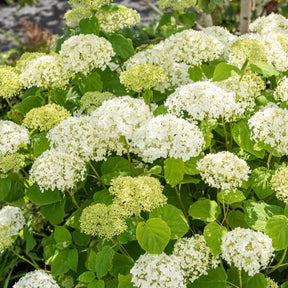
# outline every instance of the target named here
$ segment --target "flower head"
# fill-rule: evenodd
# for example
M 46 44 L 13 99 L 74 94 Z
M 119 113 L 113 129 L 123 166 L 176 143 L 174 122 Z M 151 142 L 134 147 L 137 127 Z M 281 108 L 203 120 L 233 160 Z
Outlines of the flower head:
M 56 282 L 51 275 L 42 270 L 34 270 L 36 271 L 29 272 L 24 276 L 20 278 L 18 282 L 12 286 L 14 288 L 60 288 L 60 287 Z
M 0 154 L 4 155 L 9 152 L 10 153 L 12 153 L 16 152 L 21 144 L 27 144 L 30 142 L 30 138 L 28 129 L 13 122 L 8 120 L 0 120 Z
M 82 213 L 80 219 L 80 224 L 81 230 L 86 234 L 94 236 L 98 236 L 101 238 L 110 239 L 114 236 L 118 235 L 125 231 L 128 227 L 125 221 L 126 214 L 127 214 L 123 206 L 114 203 L 108 206 L 101 204 L 97 203 L 99 204 L 92 205 L 85 208 Z
M 222 151 L 214 154 L 208 154 L 202 159 L 197 162 L 197 168 L 200 172 L 202 178 L 209 186 L 217 188 L 226 189 L 231 189 L 233 190 L 242 185 L 243 181 L 247 181 L 249 177 L 250 171 L 249 167 L 245 161 L 239 158 L 234 154 L 230 152 L 226 151 Z
M 178 257 L 173 255 L 169 255 L 169 256 L 164 253 L 157 255 L 145 253 L 139 257 L 130 271 L 132 278 L 131 282 L 137 287 L 142 288 L 176 288 L 185 288 L 184 274 L 180 266 L 180 262 Z
M 158 179 L 151 177 L 147 176 L 143 176 L 133 177 L 128 176 L 126 177 L 119 177 L 112 180 L 109 190 L 110 193 L 115 196 L 114 202 L 122 205 L 129 215 L 139 215 L 141 211 L 145 211 L 149 212 L 153 209 L 163 205 L 167 203 L 167 198 L 162 193 L 164 187 L 160 183 Z
M 11 171 L 16 173 L 22 168 L 26 165 L 25 160 L 26 159 L 25 155 L 16 152 L 14 153 L 7 153 L 4 155 L 0 154 L 0 178 L 5 177 L 7 177 L 9 172 L 11 172 Z
M 196 2 L 195 0 L 159 0 L 158 4 L 161 9 L 168 7 L 174 10 L 181 10 L 179 11 L 186 9 L 184 8 L 189 8 L 193 6 L 195 6 Z
M 20 80 L 20 74 L 18 70 L 16 68 L 4 65 L 0 65 L 0 97 L 7 98 L 11 98 L 15 96 L 20 92 L 23 87 L 23 86 Z
M 235 96 L 234 92 L 224 90 L 215 84 L 211 82 L 207 81 L 201 81 L 185 85 L 177 88 L 175 92 L 169 95 L 164 105 L 167 106 L 170 113 L 178 116 L 183 117 L 185 112 L 193 119 L 198 120 L 202 120 L 208 117 L 211 119 L 216 119 L 221 117 L 227 120 L 236 114 L 241 114 L 242 110 L 240 109 L 240 105 L 235 102 Z
M 287 177 L 288 167 L 281 167 L 277 169 L 271 179 L 271 185 L 273 190 L 276 191 L 276 197 L 280 200 L 285 201 L 283 202 L 288 203 L 288 181 Z
M 100 28 L 103 31 L 107 33 L 111 33 L 117 31 L 126 27 L 130 27 L 136 25 L 141 20 L 139 14 L 136 10 L 127 8 L 123 6 L 119 5 L 116 5 L 118 6 L 112 4 L 114 9 L 108 10 L 104 10 L 104 9 L 97 11 L 96 16 L 99 22 Z
M 267 288 L 278 288 L 279 287 L 277 283 L 275 281 L 268 277 L 266 277 L 267 284 Z
M 32 184 L 37 183 L 42 191 L 50 189 L 53 190 L 56 188 L 61 191 L 65 191 L 67 189 L 73 189 L 78 181 L 83 181 L 86 170 L 86 166 L 85 161 L 78 156 L 73 154 L 53 149 L 46 151 L 39 156 L 33 164 L 30 171 L 30 179 Z
M 136 92 L 140 92 L 143 90 L 152 89 L 156 87 L 161 83 L 167 80 L 167 76 L 164 70 L 159 67 L 155 65 L 147 64 L 137 64 L 132 66 L 125 71 L 121 72 L 120 77 L 120 82 L 127 88 Z
M 193 282 L 198 278 L 203 275 L 207 275 L 207 271 L 212 268 L 216 268 L 220 263 L 219 256 L 215 257 L 210 250 L 210 249 L 206 243 L 205 239 L 203 235 L 199 235 L 197 234 L 190 238 L 182 238 L 178 239 L 174 246 L 173 254 L 179 258 L 180 262 L 180 266 L 184 272 L 185 278 L 191 282 Z
M 3 207 L 0 211 L 0 224 L 8 226 L 10 229 L 11 235 L 17 235 L 24 226 L 26 222 L 23 213 L 21 209 L 17 207 L 7 205 Z
M 268 265 L 270 260 L 273 256 L 274 249 L 272 245 L 272 240 L 268 236 L 263 233 L 259 231 L 255 231 L 248 229 L 238 227 L 233 230 L 228 232 L 223 236 L 221 245 L 222 253 L 221 257 L 230 265 L 234 264 L 233 265 L 240 270 L 243 270 L 247 272 L 249 276 L 253 276 Z
M 139 148 L 139 155 L 147 162 L 152 162 L 157 159 L 162 157 L 165 158 L 169 157 L 182 158 L 185 162 L 191 157 L 195 157 L 200 154 L 205 143 L 203 135 L 199 128 L 196 125 L 185 120 L 169 114 L 160 115 L 153 118 L 141 126 L 137 131 L 133 139 L 134 145 Z
M 92 16 L 92 13 L 90 9 L 82 7 L 76 7 L 69 10 L 64 14 L 64 18 L 68 27 L 71 27 L 78 26 L 81 19 L 86 18 L 88 18 Z
M 65 68 L 65 71 L 72 73 L 76 73 L 80 72 L 86 75 L 94 68 L 99 68 L 104 70 L 111 59 L 115 54 L 115 53 L 109 41 L 102 37 L 99 37 L 93 34 L 82 34 L 73 36 L 68 39 L 62 44 L 61 49 L 59 53 L 63 60 Z
M 46 105 L 38 108 L 34 108 L 32 109 L 26 114 L 22 124 L 24 126 L 31 129 L 40 129 L 38 130 L 42 132 L 44 131 L 48 131 L 54 127 L 58 125 L 67 118 L 71 116 L 70 112 L 68 111 L 63 107 L 59 105 L 55 104 L 48 104 Z
M 26 62 L 21 71 L 20 80 L 25 87 L 30 87 L 34 86 L 48 88 L 53 86 L 57 86 L 61 87 L 67 85 L 69 79 L 64 70 L 62 59 L 58 54 L 54 54 L 56 55 L 51 55 L 39 56 L 33 59 Z
M 288 119 L 288 109 L 282 109 L 273 103 L 269 103 L 259 111 L 254 114 L 248 121 L 248 124 L 251 131 L 251 139 L 255 140 L 258 144 L 258 142 L 266 144 L 273 148 L 275 147 L 276 151 L 282 154 L 288 154 L 288 127 L 287 123 Z
M 285 77 L 287 76 L 284 76 L 279 84 L 276 88 L 274 92 L 274 98 L 279 101 L 288 101 L 288 78 Z

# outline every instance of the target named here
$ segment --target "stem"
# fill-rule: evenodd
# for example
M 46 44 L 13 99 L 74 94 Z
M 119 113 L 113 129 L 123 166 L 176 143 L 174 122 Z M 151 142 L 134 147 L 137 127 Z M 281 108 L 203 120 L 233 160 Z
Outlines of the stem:
M 183 212 L 185 216 L 185 217 L 187 220 L 188 221 L 187 213 L 184 205 L 181 198 L 180 192 L 175 185 L 176 196 L 177 195 L 179 202 L 181 206 Z
M 78 210 L 82 212 L 83 210 L 82 209 L 77 202 L 74 196 L 74 194 L 67 189 L 66 188 L 66 192 L 71 196 L 73 202 L 77 208 Z
M 162 16 L 163 14 L 163 12 L 159 9 L 152 3 L 148 0 L 140 0 L 143 2 L 148 5 L 151 9 L 159 15 Z
M 226 281 L 224 282 L 236 288 L 238 288 L 240 287 L 228 281 Z
M 90 161 L 88 162 L 92 170 L 96 176 L 96 177 L 101 184 L 105 189 L 107 189 L 106 185 L 103 183 L 100 176 Z
M 120 251 L 124 256 L 126 256 L 130 257 L 129 253 L 124 249 L 125 248 L 120 245 L 122 244 L 120 244 L 115 240 L 113 238 L 109 239 L 112 241 L 110 242 L 114 242 L 113 243 Z
M 8 247 L 9 250 L 18 257 L 24 261 L 28 263 L 32 266 L 37 270 L 40 270 L 41 269 L 36 262 L 34 263 L 33 263 L 29 260 L 19 254 L 13 249 L 10 247 Z
M 132 176 L 134 176 L 134 172 L 132 167 L 131 158 L 129 150 L 129 146 L 127 141 L 125 136 L 124 139 L 126 147 L 127 152 L 127 156 L 129 163 L 129 168 Z
M 268 157 L 267 163 L 266 166 L 267 164 L 267 168 L 269 171 L 269 167 L 272 156 L 274 149 L 274 147 L 273 147 Z
M 138 217 L 139 216 L 135 214 L 135 219 L 137 227 L 139 222 L 139 221 Z
M 239 286 L 240 284 L 239 288 L 242 288 L 242 279 L 241 270 L 238 270 L 239 278 Z
M 221 189 L 222 202 L 223 212 L 224 217 L 222 222 L 223 224 L 226 220 L 226 209 L 225 205 L 224 198 L 223 190 Z
M 233 139 L 232 130 L 232 126 L 231 122 L 229 122 L 230 130 L 230 137 L 231 151 L 233 147 Z
M 226 150 L 229 151 L 229 145 L 228 141 L 227 132 L 224 119 L 225 118 L 221 117 L 222 118 L 222 122 L 224 133 L 226 146 Z
M 283 252 L 282 256 L 278 263 L 269 271 L 268 270 L 267 275 L 271 274 L 273 272 L 278 268 L 279 268 L 282 263 L 284 260 L 286 256 L 287 250 L 288 247 L 287 246 Z
M 205 118 L 207 130 L 207 134 L 211 133 L 210 132 L 209 123 L 209 119 L 207 115 Z M 214 153 L 212 151 L 211 140 L 209 146 L 210 153 Z
M 18 115 L 13 106 L 8 98 L 5 98 L 6 101 L 8 105 L 15 115 L 17 119 L 19 122 L 20 123 L 21 122 L 19 117 L 18 116 Z

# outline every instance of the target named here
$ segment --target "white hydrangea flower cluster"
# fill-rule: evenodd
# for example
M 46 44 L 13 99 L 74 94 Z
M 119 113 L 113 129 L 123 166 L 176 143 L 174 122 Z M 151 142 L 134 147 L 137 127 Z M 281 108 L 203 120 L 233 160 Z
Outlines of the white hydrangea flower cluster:
M 202 32 L 217 39 L 218 41 L 224 45 L 224 49 L 223 51 L 225 55 L 227 55 L 233 42 L 237 40 L 237 36 L 234 35 L 229 32 L 226 28 L 219 26 L 213 26 L 202 29 Z
M 141 21 L 140 15 L 136 10 L 124 7 L 125 6 L 117 5 L 118 9 L 112 10 L 111 11 L 101 10 L 97 11 L 96 16 L 99 22 L 100 28 L 103 31 L 107 33 L 111 33 L 120 29 L 122 29 L 126 27 L 130 27 L 135 25 Z
M 96 124 L 99 130 L 99 137 L 103 139 L 115 138 L 118 139 L 123 136 L 128 140 L 132 140 L 136 130 L 144 123 L 154 116 L 153 115 L 148 106 L 143 99 L 136 99 L 129 96 L 123 96 L 115 98 L 103 102 L 101 106 L 95 110 L 91 112 L 91 117 L 94 118 L 97 123 Z
M 12 153 L 16 152 L 21 144 L 27 144 L 30 142 L 30 138 L 29 131 L 28 129 L 13 122 L 8 120 L 0 120 L 0 153 L 4 155 L 7 153 Z
M 202 120 L 206 118 L 215 119 L 221 117 L 227 120 L 236 114 L 237 115 L 243 113 L 243 109 L 240 109 L 240 105 L 235 102 L 235 94 L 231 91 L 228 92 L 214 83 L 207 81 L 201 81 L 178 87 L 174 93 L 170 94 L 165 102 L 165 106 L 167 106 L 170 113 L 184 118 L 184 112 L 186 111 L 191 119 L 196 120 Z
M 223 236 L 221 248 L 222 252 L 221 256 L 229 265 L 233 265 L 240 270 L 243 270 L 247 272 L 249 276 L 253 276 L 266 267 L 273 256 L 274 249 L 272 245 L 272 239 L 265 234 L 259 231 L 255 231 L 248 229 L 238 227 L 228 232 Z
M 215 38 L 200 31 L 196 31 L 191 29 L 189 29 L 178 33 L 174 34 L 168 38 L 164 41 L 165 53 L 171 57 L 177 62 L 183 62 L 188 64 L 197 66 L 202 64 L 204 62 L 212 61 L 219 58 L 222 55 L 225 48 L 223 44 Z
M 203 275 L 208 275 L 207 270 L 218 267 L 220 260 L 219 256 L 214 256 L 210 250 L 210 249 L 206 243 L 205 239 L 203 235 L 199 235 L 197 234 L 190 238 L 182 238 L 178 239 L 174 246 L 173 254 L 180 259 L 180 265 L 184 272 L 184 277 L 192 283 L 198 278 Z
M 167 54 L 165 50 L 165 44 L 162 40 L 162 42 L 146 49 L 147 50 L 137 52 L 137 53 L 124 63 L 126 68 L 127 69 L 132 66 L 139 64 L 149 64 L 156 65 L 163 69 L 166 73 L 169 79 L 157 85 L 156 89 L 163 93 L 167 90 L 171 90 L 182 85 L 185 85 L 193 82 L 189 76 L 188 70 L 191 66 L 183 62 L 178 63 L 170 56 L 172 55 Z
M 167 157 L 182 158 L 185 162 L 191 157 L 196 157 L 201 153 L 202 149 L 205 145 L 205 141 L 202 133 L 197 126 L 183 119 L 178 118 L 175 116 L 166 114 L 164 115 L 159 115 L 142 125 L 140 129 L 138 129 L 133 140 L 134 145 L 139 149 L 138 155 L 146 162 L 152 162 L 160 157 L 167 158 Z
M 254 114 L 248 121 L 248 124 L 251 131 L 251 138 L 257 142 L 261 142 L 269 145 L 273 148 L 275 148 L 277 152 L 287 155 L 288 153 L 288 109 L 282 109 L 273 103 L 269 103 L 259 111 Z
M 288 33 L 288 19 L 283 16 L 279 14 L 272 13 L 267 16 L 263 16 L 258 18 L 253 22 L 249 25 L 250 32 L 251 31 L 256 32 L 263 35 L 264 36 L 270 33 L 279 33 L 277 32 L 284 33 Z
M 57 126 L 53 128 L 48 132 L 47 137 L 50 143 L 50 146 L 57 150 L 65 152 L 69 154 L 77 155 L 87 161 L 91 158 L 93 154 L 96 149 L 98 142 L 98 136 L 92 121 L 91 117 L 87 116 L 82 116 L 78 117 L 70 117 L 62 122 Z
M 39 56 L 35 58 L 28 61 L 24 65 L 20 76 L 20 80 L 23 85 L 28 88 L 34 86 L 48 88 L 54 86 L 58 86 L 62 87 L 68 84 L 69 79 L 66 73 L 64 73 L 64 64 L 61 57 L 57 54 L 53 55 Z
M 76 7 L 69 10 L 65 13 L 63 18 L 65 19 L 66 23 L 67 26 L 70 27 L 78 26 L 81 19 L 86 18 L 88 18 L 92 16 L 92 14 L 91 10 L 83 7 Z
M 264 45 L 267 57 L 267 62 L 275 67 L 278 71 L 285 72 L 288 68 L 288 44 L 287 46 L 288 38 L 288 32 L 287 34 L 279 33 L 269 33 L 271 34 L 264 35 L 262 36 L 261 41 Z
M 228 92 L 233 92 L 235 96 L 235 101 L 240 107 L 239 114 L 236 116 L 242 116 L 241 113 L 247 112 L 251 112 L 256 105 L 255 98 L 260 95 L 261 91 L 266 88 L 265 83 L 260 76 L 253 72 L 247 72 L 243 75 L 237 75 L 229 78 L 223 81 L 217 82 L 217 85 Z
M 60 288 L 60 287 L 50 274 L 49 274 L 42 270 L 34 270 L 36 271 L 29 272 L 24 276 L 19 279 L 18 282 L 13 285 L 13 288 Z
M 68 3 L 73 5 L 77 7 L 84 7 L 86 8 L 98 10 L 99 9 L 103 6 L 105 5 L 109 5 L 113 0 L 69 0 Z
M 288 101 L 288 79 L 285 75 L 281 80 L 281 81 L 276 88 L 274 92 L 274 98 L 279 101 Z
M 0 211 L 0 253 L 1 253 L 8 247 L 13 244 L 14 240 L 12 237 L 18 234 L 22 228 L 23 228 L 26 222 L 22 211 L 20 208 L 11 206 L 7 205 L 9 206 L 4 206 Z
M 217 188 L 221 188 L 222 190 L 229 189 L 235 190 L 237 187 L 241 187 L 243 181 L 247 181 L 249 177 L 250 171 L 248 164 L 244 160 L 239 158 L 234 154 L 230 152 L 226 151 L 222 151 L 214 154 L 208 154 L 202 159 L 197 162 L 197 168 L 200 172 L 202 178 L 209 186 Z
M 277 283 L 275 281 L 268 277 L 266 277 L 267 284 L 267 288 L 278 288 L 279 287 Z
M 181 10 L 179 11 L 186 9 L 184 8 L 189 8 L 196 5 L 196 0 L 159 0 L 158 3 L 159 7 L 162 9 L 168 7 L 174 10 Z
M 60 191 L 64 191 L 68 189 L 73 189 L 78 181 L 83 181 L 86 170 L 86 165 L 84 160 L 78 156 L 74 154 L 64 152 L 60 150 L 52 149 L 46 151 L 39 156 L 33 164 L 30 170 L 30 180 L 32 184 L 37 183 L 42 191 L 50 189 L 53 190 L 57 187 Z
M 276 191 L 276 198 L 286 203 L 288 203 L 288 178 L 287 180 L 288 167 L 281 167 L 277 169 L 271 179 L 270 183 L 273 190 Z
M 135 286 L 141 288 L 164 288 L 186 288 L 184 277 L 184 273 L 180 266 L 180 258 L 173 255 L 169 255 L 169 256 L 164 253 L 160 254 L 151 254 L 145 253 L 139 257 L 130 271 L 132 275 L 132 281 Z
M 103 37 L 99 37 L 93 34 L 89 34 L 85 35 L 82 34 L 73 36 L 68 39 L 62 44 L 61 49 L 59 53 L 63 60 L 65 73 L 76 73 L 80 72 L 86 75 L 94 68 L 99 68 L 104 70 L 111 59 L 115 54 L 115 53 L 110 42 Z

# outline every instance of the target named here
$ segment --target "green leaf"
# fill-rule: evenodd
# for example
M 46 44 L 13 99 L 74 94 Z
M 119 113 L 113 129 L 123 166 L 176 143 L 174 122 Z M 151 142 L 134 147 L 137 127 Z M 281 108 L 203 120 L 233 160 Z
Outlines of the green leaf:
M 169 227 L 166 222 L 159 218 L 152 218 L 144 222 L 140 222 L 137 227 L 136 232 L 136 237 L 141 247 L 146 251 L 151 254 L 159 254 L 163 252 L 168 243 L 170 239 L 171 232 Z
M 39 156 L 44 152 L 49 149 L 50 149 L 50 146 L 49 141 L 46 136 L 47 134 L 46 132 L 42 132 L 44 133 L 40 133 L 35 135 L 31 138 L 30 144 L 31 142 L 31 147 L 33 151 L 33 155 L 37 158 Z
M 77 245 L 81 247 L 86 247 L 89 243 L 91 239 L 91 236 L 89 235 L 84 234 L 86 233 L 82 233 L 78 230 L 76 230 L 72 232 L 72 234 L 73 242 Z
M 43 191 L 42 193 L 39 187 L 36 183 L 34 184 L 28 188 L 26 194 L 30 201 L 37 205 L 47 205 L 59 202 L 62 198 L 61 199 L 61 195 L 58 189 L 52 190 L 51 189 Z
M 249 277 L 247 281 L 243 283 L 243 288 L 262 288 L 267 287 L 267 281 L 264 275 L 265 274 L 259 273 L 257 275 L 256 273 L 253 277 Z
M 54 238 L 56 242 L 64 242 L 71 243 L 72 241 L 72 237 L 69 231 L 65 227 L 61 226 L 55 226 L 54 234 Z
M 230 204 L 241 202 L 245 200 L 246 198 L 246 197 L 242 191 L 238 189 L 235 190 L 235 191 L 227 189 L 220 192 L 217 194 L 217 198 L 219 202 L 222 202 L 222 192 L 223 194 L 224 202 L 227 204 L 232 205 Z
M 128 242 L 136 240 L 136 230 L 137 224 L 135 218 L 136 217 L 131 217 L 127 219 L 126 218 L 126 223 L 128 227 L 128 229 L 122 233 L 117 237 L 118 242 L 121 244 L 127 244 Z
M 103 190 L 95 192 L 93 196 L 94 201 L 97 203 L 102 203 L 108 205 L 112 204 L 114 196 L 110 193 L 108 189 L 103 189 Z
M 52 100 L 57 104 L 61 106 L 65 106 L 64 105 L 66 101 L 66 91 L 58 87 L 54 87 L 54 88 L 50 90 L 49 95 Z
M 129 274 L 129 273 L 134 264 L 134 260 L 131 258 L 121 254 L 117 253 L 115 253 L 113 259 L 112 265 L 112 269 L 110 270 L 110 274 L 115 277 L 117 278 L 119 273 L 120 274 L 124 275 Z
M 40 210 L 41 212 L 44 216 L 52 225 L 56 225 L 62 222 L 64 217 L 64 214 L 65 202 L 63 199 L 62 201 L 55 203 L 43 206 L 41 206 Z
M 191 216 L 195 219 L 197 219 L 208 222 L 214 222 L 221 213 L 221 209 L 218 205 L 216 201 L 207 199 L 203 199 L 205 200 L 199 200 L 193 203 L 190 207 L 188 213 Z
M 256 72 L 262 75 L 267 78 L 268 78 L 274 75 L 276 76 L 279 75 L 279 72 L 271 65 L 265 62 L 259 62 L 251 64 L 250 63 L 249 67 L 251 70 Z
M 226 282 L 227 278 L 227 275 L 224 269 L 220 267 L 217 267 L 219 268 L 208 270 L 208 275 L 203 275 L 197 279 L 192 283 L 189 286 L 189 288 L 226 288 L 227 286 Z
M 14 109 L 18 112 L 25 116 L 31 109 L 41 107 L 42 105 L 42 99 L 36 96 L 30 96 L 26 98 L 25 98 L 18 104 L 14 106 Z
M 163 13 L 163 14 L 160 20 L 159 21 L 157 28 L 158 30 L 161 27 L 171 23 L 171 19 L 172 13 Z
M 164 177 L 167 183 L 172 187 L 174 187 L 181 182 L 182 179 L 183 181 L 184 173 L 184 163 L 182 159 L 169 158 L 164 161 Z
M 132 40 L 126 38 L 120 34 L 114 34 L 110 36 L 109 35 L 108 39 L 112 45 L 114 52 L 115 50 L 116 55 L 125 60 L 129 59 L 130 57 L 134 55 L 134 49 Z
M 271 178 L 273 174 L 273 172 L 264 167 L 258 167 L 252 171 L 249 181 L 251 182 L 251 186 L 253 190 L 254 190 L 259 199 L 263 199 L 273 194 L 274 192 L 272 189 L 270 182 L 271 182 Z
M 200 173 L 198 169 L 197 168 L 197 163 L 200 159 L 204 158 L 204 152 L 201 152 L 199 156 L 190 158 L 190 159 L 184 162 L 184 173 L 188 175 L 198 175 Z
M 0 201 L 5 201 L 9 202 L 6 200 L 9 196 L 9 193 L 11 189 L 12 185 L 12 179 L 10 177 L 2 178 L 0 176 Z
M 238 227 L 246 228 L 250 228 L 249 227 L 244 218 L 244 213 L 238 210 L 233 210 L 229 212 L 227 216 L 227 223 L 231 229 L 234 229 Z
M 77 249 L 68 249 L 62 251 L 55 256 L 51 265 L 51 271 L 53 276 L 55 276 L 67 273 L 70 269 L 74 271 L 75 272 L 77 272 L 78 260 L 78 253 Z
M 119 285 L 118 283 L 118 288 L 134 288 L 134 287 L 131 281 L 132 277 L 132 275 L 131 274 L 125 275 L 123 275 L 119 274 L 118 277 Z
M 95 278 L 95 276 L 94 272 L 90 271 L 87 271 L 79 275 L 78 280 L 83 283 L 88 283 L 92 282 Z
M 0 199 L 1 201 L 10 202 L 16 201 L 24 196 L 24 191 L 23 180 L 18 174 L 10 173 L 8 177 L 4 178 L 0 178 Z
M 222 81 L 227 79 L 231 77 L 236 75 L 240 75 L 242 73 L 240 69 L 237 67 L 233 65 L 227 64 L 223 62 L 219 63 L 215 68 L 213 76 L 212 81 Z
M 97 253 L 96 260 L 96 269 L 97 277 L 100 278 L 104 277 L 112 268 L 112 263 L 114 256 L 115 253 L 110 246 L 105 246 Z
M 215 256 L 220 254 L 223 252 L 221 251 L 222 237 L 227 233 L 227 229 L 225 227 L 221 226 L 217 223 L 216 222 L 212 222 L 212 223 L 207 224 L 204 229 L 204 235 L 206 242 L 209 247 L 211 251 Z
M 92 91 L 99 91 L 101 92 L 103 88 L 103 83 L 101 79 L 101 76 L 95 71 L 86 76 L 80 74 L 77 76 L 78 80 L 78 87 L 81 93 L 84 94 L 87 92 Z
M 194 13 L 183 13 L 185 14 L 180 14 L 179 17 L 179 21 L 184 24 L 188 26 L 193 27 L 195 22 L 196 16 Z
M 250 228 L 264 232 L 266 223 L 268 219 L 272 216 L 276 215 L 280 215 L 284 213 L 284 212 L 283 208 L 279 207 L 280 206 L 266 204 L 265 202 L 261 201 L 257 202 L 252 200 L 248 200 L 244 202 L 244 207 L 245 221 L 246 221 Z
M 103 280 L 94 280 L 88 284 L 87 288 L 105 288 L 105 281 Z
M 258 157 L 259 158 L 263 159 L 265 155 L 265 151 L 263 150 L 258 151 L 254 149 L 255 141 L 251 140 L 250 137 L 250 132 L 247 120 L 240 120 L 239 122 L 235 123 L 234 124 L 232 128 L 232 135 L 234 140 L 243 150 L 248 152 Z
M 68 33 L 64 35 L 60 38 L 57 41 L 52 47 L 51 50 L 57 53 L 59 53 L 59 52 L 61 49 L 62 44 L 71 37 L 77 34 L 76 31 L 69 31 Z
M 185 217 L 182 211 L 174 206 L 169 204 L 154 209 L 150 212 L 149 217 L 150 219 L 155 218 L 159 218 L 165 221 L 168 225 L 171 231 L 171 235 L 170 238 L 172 239 L 176 239 L 180 238 L 185 235 L 188 231 L 189 230 L 189 226 Z
M 146 175 L 144 176 L 150 176 L 154 174 L 155 175 L 160 174 L 162 171 L 162 167 L 158 165 L 154 166 L 147 171 L 141 174 L 141 176 L 144 175 L 142 176 Z
M 286 216 L 284 215 L 277 215 L 269 218 L 266 224 L 265 228 L 265 232 L 272 240 L 272 244 L 274 248 L 276 251 L 284 249 L 288 246 L 288 220 Z
M 98 36 L 99 34 L 99 29 L 100 31 L 98 20 L 95 16 L 93 16 L 89 18 L 85 18 L 81 19 L 79 23 L 80 31 L 81 34 L 94 34 Z
M 23 236 L 25 240 L 26 244 L 25 251 L 27 255 L 36 245 L 37 244 L 33 236 L 33 226 L 35 219 L 33 216 L 30 216 L 23 230 Z
M 95 272 L 97 271 L 96 263 L 97 255 L 96 251 L 92 248 L 88 248 L 87 255 L 87 260 L 85 264 L 85 267 L 89 270 Z
M 203 72 L 201 68 L 201 66 L 192 66 L 194 67 L 190 67 L 188 70 L 189 75 L 190 79 L 194 81 L 194 82 L 201 81 L 203 78 Z
M 161 104 L 163 105 L 159 105 L 153 112 L 154 117 L 155 116 L 167 114 L 168 113 L 168 109 L 165 105 Z
M 192 177 L 190 176 L 184 175 L 183 181 L 182 179 L 180 183 L 181 184 L 188 184 L 190 183 L 197 184 L 201 182 L 201 179 Z

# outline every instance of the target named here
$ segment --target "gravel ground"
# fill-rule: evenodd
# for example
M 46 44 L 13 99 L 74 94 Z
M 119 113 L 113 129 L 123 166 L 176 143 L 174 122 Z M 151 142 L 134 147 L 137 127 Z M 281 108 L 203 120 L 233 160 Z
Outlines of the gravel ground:
M 23 18 L 34 23 L 36 23 L 43 29 L 47 28 L 54 34 L 62 35 L 64 33 L 62 29 L 65 25 L 63 18 L 64 13 L 71 7 L 67 2 L 67 0 L 40 0 L 40 7 L 31 7 L 27 5 L 21 9 L 16 5 L 0 5 L 0 28 L 4 30 L 5 32 L 22 39 L 21 28 L 22 27 L 21 22 Z M 135 9 L 141 14 L 142 23 L 148 23 L 150 18 L 151 19 L 157 16 L 150 7 L 140 0 L 115 0 L 114 3 L 119 3 L 127 7 Z M 0 33 L 0 52 L 4 53 L 18 45 L 14 41 Z

